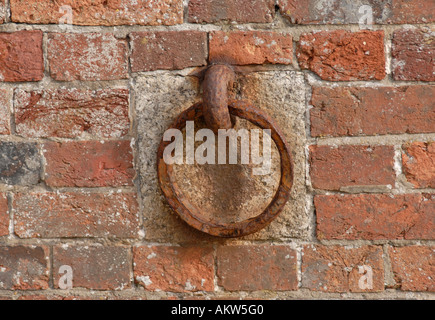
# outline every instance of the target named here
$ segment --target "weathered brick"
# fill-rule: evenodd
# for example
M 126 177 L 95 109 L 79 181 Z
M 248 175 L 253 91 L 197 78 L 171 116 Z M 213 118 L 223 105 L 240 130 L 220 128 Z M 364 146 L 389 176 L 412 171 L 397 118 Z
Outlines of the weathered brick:
M 390 19 L 388 19 L 388 23 L 403 24 L 426 23 L 435 22 L 435 2 L 431 0 L 393 0 L 392 11 L 392 15 Z
M 30 143 L 0 142 L 0 183 L 11 185 L 32 185 L 37 184 L 40 180 L 41 160 L 36 143 Z
M 133 152 L 130 145 L 130 141 L 108 141 L 104 142 L 90 141 L 84 141 L 82 142 L 66 142 L 62 143 L 52 142 L 45 143 L 43 146 L 43 151 L 46 162 L 45 175 L 45 180 L 48 185 L 54 187 L 112 187 L 129 186 L 133 185 L 133 179 L 135 175 L 135 171 L 133 167 Z
M 207 64 L 207 35 L 205 32 L 193 31 L 161 31 L 159 32 L 135 32 L 130 34 L 132 46 L 131 64 L 133 72 L 157 70 L 160 69 L 170 70 L 175 69 L 182 69 L 197 66 L 202 66 Z
M 367 240 L 425 239 L 430 240 L 435 239 L 435 196 L 416 194 L 395 195 L 377 194 L 360 194 L 356 195 L 323 195 L 315 196 L 315 202 L 317 221 L 317 238 L 331 240 L 335 239 L 358 240 L 362 239 Z
M 9 234 L 9 217 L 8 200 L 5 194 L 4 193 L 0 193 L 0 237 L 5 236 Z
M 232 291 L 237 291 L 241 290 L 245 291 L 268 290 L 278 291 L 297 290 L 298 285 L 297 272 L 296 251 L 287 246 L 255 245 L 247 245 L 243 246 L 220 246 L 217 251 L 217 266 L 218 284 L 227 290 Z
M 0 89 L 0 135 L 3 135 L 10 134 L 10 119 L 11 103 L 12 99 L 11 95 L 8 90 L 2 89 Z
M 377 246 L 368 246 L 357 248 L 353 248 L 338 246 L 308 245 L 304 247 L 302 257 L 302 287 L 315 291 L 332 292 L 378 292 L 384 290 L 384 274 L 382 254 L 383 254 L 382 248 Z
M 63 238 L 86 237 L 131 238 L 137 237 L 139 229 L 137 197 L 135 193 L 39 193 L 29 192 L 15 195 L 13 204 L 15 223 L 15 233 L 21 238 Z
M 311 103 L 314 107 L 310 114 L 312 136 L 346 136 L 411 133 L 428 133 L 435 132 L 434 124 L 435 120 L 435 86 L 421 86 L 388 87 L 375 87 L 371 88 L 357 87 L 339 87 L 335 88 L 319 87 L 314 87 L 313 90 Z
M 425 143 L 421 142 L 416 142 L 414 143 L 403 146 L 404 152 L 402 156 L 403 166 L 403 170 L 408 181 L 418 188 L 435 188 L 435 142 L 429 142 Z
M 209 60 L 214 63 L 219 62 L 223 62 L 238 65 L 261 64 L 269 63 L 274 64 L 292 64 L 293 51 L 292 36 L 288 34 L 264 31 L 240 31 L 226 32 L 218 31 L 211 33 L 209 47 Z
M 0 81 L 11 82 L 36 81 L 42 80 L 44 73 L 44 69 L 42 43 L 43 33 L 40 31 L 17 31 L 19 32 L 7 33 L 0 33 Z
M 341 30 L 334 31 L 323 31 L 306 34 L 301 35 L 297 50 L 297 55 L 301 68 L 311 70 L 324 80 L 335 81 L 374 80 L 382 80 L 385 76 L 384 31 L 366 31 L 352 32 Z
M 291 23 L 300 24 L 369 24 L 367 18 L 371 12 L 361 6 L 370 6 L 372 13 L 373 23 L 378 24 L 398 24 L 427 23 L 435 21 L 435 3 L 431 0 L 348 0 L 330 0 L 326 1 L 320 0 L 278 0 L 281 14 L 288 19 Z
M 208 0 L 190 0 L 188 6 L 188 21 L 192 23 L 214 23 L 222 21 L 227 21 L 241 23 L 265 23 L 272 22 L 274 15 L 274 0 L 226 0 L 222 1 Z
M 391 0 L 330 0 L 326 1 L 318 0 L 278 0 L 281 14 L 288 19 L 291 23 L 298 24 L 359 24 L 361 19 L 363 23 L 367 23 L 367 19 L 363 19 L 364 12 L 361 8 L 362 13 L 359 12 L 362 5 L 369 5 L 372 10 L 374 23 L 385 23 L 391 12 Z
M 70 266 L 73 273 L 73 277 L 72 284 L 73 288 L 82 288 L 98 290 L 122 290 L 130 288 L 130 277 L 131 257 L 130 248 L 122 246 L 95 246 L 62 245 L 53 248 L 53 264 L 54 284 L 55 288 L 59 288 L 59 281 L 63 274 L 58 272 L 61 266 Z
M 134 273 L 135 281 L 149 291 L 154 291 L 158 290 L 176 292 L 214 291 L 214 268 L 213 249 L 206 247 L 186 247 L 164 246 L 153 246 L 149 247 L 141 246 L 134 248 L 133 252 L 134 256 Z
M 313 188 L 332 190 L 340 190 L 344 187 L 367 186 L 390 185 L 394 185 L 395 180 L 394 163 L 394 147 L 390 146 L 355 146 L 351 145 L 338 147 L 310 145 L 310 171 Z
M 393 35 L 392 53 L 393 61 L 393 76 L 395 80 L 435 81 L 435 28 L 431 29 L 403 29 L 395 31 Z
M 48 37 L 48 57 L 51 77 L 56 80 L 63 81 L 86 80 L 111 80 L 124 79 L 128 78 L 128 53 L 126 41 L 115 38 L 113 34 L 108 34 L 87 33 L 83 34 L 61 33 L 51 33 Z
M 35 290 L 48 289 L 49 285 L 49 250 L 47 247 L 35 246 L 0 246 L 0 289 L 9 290 Z
M 159 0 L 155 1 L 145 0 L 119 0 L 115 1 L 99 0 L 85 1 L 63 0 L 62 2 L 41 0 L 11 0 L 11 18 L 13 22 L 37 24 L 55 24 L 59 23 L 60 19 L 66 15 L 67 10 L 60 10 L 62 6 L 70 6 L 72 14 L 72 23 L 75 25 L 100 25 L 104 26 L 125 25 L 171 25 L 183 23 L 183 0 Z
M 435 292 L 435 247 L 413 246 L 408 246 L 406 247 L 394 247 L 390 248 L 389 253 L 393 272 L 396 283 L 403 291 L 424 291 Z
M 50 137 L 73 138 L 88 134 L 96 137 L 109 138 L 118 138 L 127 134 L 130 128 L 129 113 L 129 91 L 124 89 L 104 89 L 98 90 L 68 89 L 32 91 L 15 90 L 15 116 L 16 130 L 19 135 L 26 137 Z

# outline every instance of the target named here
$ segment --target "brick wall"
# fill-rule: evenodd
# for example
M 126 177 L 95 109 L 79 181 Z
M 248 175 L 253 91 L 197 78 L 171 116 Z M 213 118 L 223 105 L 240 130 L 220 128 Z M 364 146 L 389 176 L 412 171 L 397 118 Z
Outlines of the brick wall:
M 255 298 L 278 299 L 301 298 L 403 298 L 434 299 L 435 283 L 435 4 L 434 0 L 348 0 L 222 0 L 140 0 L 98 1 L 0 0 L 0 299 L 186 299 Z M 263 230 L 246 238 L 226 240 L 205 235 L 187 226 L 169 209 L 158 187 L 155 165 L 157 146 L 170 123 L 182 111 L 201 99 L 198 68 L 221 61 L 237 66 L 238 76 L 233 94 L 238 98 L 249 100 L 277 120 L 291 148 L 294 161 L 294 183 L 291 198 L 277 220 Z M 179 177 L 193 181 L 185 192 L 209 210 L 251 213 L 267 203 L 272 189 L 265 185 L 280 178 L 275 175 L 267 181 L 237 183 L 235 168 L 209 173 L 212 194 L 195 175 L 205 173 L 197 168 L 187 168 Z M 373 25 L 359 25 L 368 8 L 372 11 Z M 218 202 L 205 203 L 210 194 L 225 198 L 225 203 Z M 65 280 L 70 271 L 73 276 L 71 283 Z M 74 25 L 58 25 L 63 20 Z

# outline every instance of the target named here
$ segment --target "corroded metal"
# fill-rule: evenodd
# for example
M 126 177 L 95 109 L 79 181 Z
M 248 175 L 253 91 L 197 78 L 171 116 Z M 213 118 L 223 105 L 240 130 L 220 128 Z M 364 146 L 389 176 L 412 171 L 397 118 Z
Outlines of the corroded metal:
M 228 94 L 229 90 L 233 85 L 235 78 L 235 73 L 229 66 L 223 65 L 213 65 L 206 70 L 203 85 L 203 110 L 204 118 L 208 128 L 217 133 L 219 129 L 231 129 L 232 126 L 230 114 L 228 110 L 229 98 Z
M 263 212 L 257 216 L 246 220 L 234 223 L 222 223 L 206 220 L 200 209 L 189 201 L 182 193 L 174 178 L 173 166 L 165 163 L 163 157 L 165 148 L 172 142 L 162 140 L 158 150 L 158 176 L 161 188 L 166 199 L 173 210 L 188 224 L 196 229 L 211 235 L 225 238 L 245 236 L 256 232 L 265 227 L 275 219 L 282 210 L 289 198 L 293 182 L 293 164 L 290 151 L 282 133 L 272 119 L 271 119 L 262 111 L 247 102 L 241 101 L 234 101 L 229 103 L 228 110 L 231 115 L 245 119 L 263 129 L 270 129 L 272 138 L 276 145 L 280 155 L 281 161 L 281 173 L 280 184 L 271 202 Z M 200 103 L 191 107 L 179 115 L 170 128 L 181 130 L 185 127 L 187 121 L 194 121 L 204 116 L 204 104 Z

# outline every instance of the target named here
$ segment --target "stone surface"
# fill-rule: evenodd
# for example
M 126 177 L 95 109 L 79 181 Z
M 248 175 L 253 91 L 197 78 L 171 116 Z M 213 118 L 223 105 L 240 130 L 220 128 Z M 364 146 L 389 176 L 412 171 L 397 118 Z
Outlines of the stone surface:
M 0 135 L 5 135 L 10 134 L 10 113 L 12 105 L 11 100 L 12 102 L 12 95 L 11 95 L 9 90 L 4 89 L 0 89 Z
M 320 146 L 314 145 L 310 147 L 310 173 L 313 187 L 318 189 L 339 190 L 344 187 L 387 185 L 393 186 L 396 178 L 393 167 L 394 165 L 394 147 L 390 146 L 341 146 L 337 147 L 329 146 Z
M 302 287 L 315 291 L 330 292 L 379 292 L 384 290 L 384 271 L 382 255 L 383 255 L 382 247 L 376 246 L 367 246 L 355 248 L 336 246 L 308 245 L 304 247 L 302 257 Z M 370 277 L 367 270 L 371 270 L 372 277 L 372 281 L 365 280 L 363 276 Z
M 54 187 L 112 187 L 129 186 L 133 185 L 133 179 L 135 175 L 135 171 L 133 167 L 133 151 L 130 146 L 131 142 L 127 141 L 107 141 L 103 143 L 94 141 L 76 142 L 66 142 L 62 143 L 50 142 L 43 144 L 43 153 L 46 162 L 45 173 L 45 180 L 48 185 Z
M 44 76 L 44 68 L 42 42 L 43 34 L 41 31 L 17 31 L 19 32 L 7 33 L 0 33 L 0 82 L 13 82 L 36 81 L 42 80 Z
M 98 290 L 115 290 L 115 291 L 127 289 L 131 286 L 130 279 L 130 272 L 132 260 L 130 247 L 121 246 L 100 246 L 96 245 L 90 246 L 68 245 L 61 245 L 53 248 L 53 265 L 54 287 L 59 289 L 59 283 L 60 279 L 64 274 L 59 272 L 61 266 L 67 266 L 71 267 L 73 274 L 73 278 L 72 282 L 73 288 L 84 288 Z
M 154 291 L 158 290 L 176 292 L 214 291 L 214 266 L 213 249 L 208 247 L 186 247 L 164 246 L 142 246 L 134 248 L 133 252 L 134 256 L 134 272 L 135 282 L 142 286 L 148 291 Z
M 6 10 L 6 5 L 5 1 L 7 0 L 0 0 L 0 24 L 4 23 L 6 18 L 7 8 Z
M 224 21 L 243 23 L 265 23 L 272 22 L 274 15 L 274 0 L 226 0 L 222 1 L 208 0 L 190 0 L 188 4 L 188 21 L 192 23 L 214 23 Z
M 10 246 L 0 245 L 0 289 L 7 290 L 43 290 L 49 288 L 49 248 L 44 246 Z
M 417 85 L 413 86 L 385 87 L 368 88 L 364 87 L 338 87 L 334 88 L 324 87 L 313 87 L 311 104 L 315 107 L 310 110 L 311 135 L 316 137 L 325 136 L 346 136 L 413 133 L 428 133 L 435 132 L 435 102 L 433 98 L 435 94 L 435 86 L 426 86 Z
M 288 34 L 264 31 L 240 31 L 226 32 L 218 31 L 210 33 L 209 50 L 209 60 L 213 63 L 226 63 L 236 65 L 265 64 L 265 63 L 276 64 L 292 64 L 293 50 L 292 36 Z
M 122 25 L 171 25 L 178 24 L 183 22 L 183 0 L 159 0 L 155 1 L 145 0 L 87 0 L 83 1 L 65 0 L 61 2 L 41 0 L 11 0 L 11 18 L 13 22 L 37 24 L 57 24 L 69 12 L 65 9 L 61 10 L 62 6 L 70 6 L 72 15 L 72 24 L 77 25 L 105 26 Z
M 9 234 L 9 222 L 10 218 L 9 215 L 8 200 L 6 194 L 2 193 L 0 193 L 0 238 Z
M 378 240 L 385 239 L 390 240 L 403 239 L 412 240 L 417 239 L 435 240 L 435 196 L 415 194 L 398 195 L 374 194 L 360 194 L 358 195 L 316 195 L 314 201 L 316 207 L 317 225 L 317 238 L 324 240 L 357 240 L 361 239 L 370 240 Z
M 297 52 L 297 57 L 301 68 L 310 70 L 317 74 L 321 79 L 331 81 L 377 80 L 381 80 L 385 78 L 384 31 L 367 31 L 351 32 L 343 30 L 336 30 L 334 31 L 322 31 L 306 34 L 302 34 L 298 43 Z
M 395 80 L 424 81 L 435 81 L 435 28 L 423 28 L 421 29 L 403 29 L 395 31 L 393 35 L 392 50 L 392 54 L 393 76 Z
M 127 134 L 130 128 L 129 109 L 129 91 L 125 89 L 110 89 L 88 90 L 75 88 L 71 89 L 28 91 L 16 89 L 15 94 L 15 121 L 17 134 L 26 137 L 49 137 L 72 138 L 87 136 L 103 138 L 118 138 Z
M 157 77 L 151 75 L 136 78 L 136 112 L 138 119 L 140 172 L 141 178 L 141 190 L 144 212 L 145 239 L 155 241 L 184 241 L 211 240 L 214 239 L 193 229 L 179 219 L 166 203 L 159 188 L 155 164 L 157 149 L 165 131 L 178 115 L 200 99 L 197 79 L 163 72 Z M 276 121 L 283 132 L 292 151 L 294 163 L 294 183 L 290 200 L 280 215 L 270 226 L 247 239 L 304 238 L 309 234 L 309 214 L 306 209 L 305 166 L 305 148 L 304 121 L 305 107 L 304 82 L 302 74 L 297 72 L 285 71 L 278 72 L 251 73 L 240 78 L 237 82 L 236 97 L 252 101 L 256 107 L 264 110 Z M 219 175 L 220 167 L 210 171 L 186 164 L 186 174 L 190 174 L 191 180 L 184 180 L 180 185 L 188 198 L 200 206 L 208 202 L 208 207 L 229 208 L 239 217 L 258 215 L 268 202 L 278 182 L 276 175 L 252 176 L 251 170 L 240 165 L 227 165 L 235 168 L 222 168 L 226 174 Z M 272 168 L 277 165 L 277 157 L 272 155 Z M 237 179 L 229 178 L 231 172 L 238 172 Z M 254 183 L 259 189 L 252 188 Z M 192 175 L 198 171 L 201 175 Z M 247 183 L 249 187 L 244 188 Z
M 116 238 L 138 238 L 139 224 L 137 197 L 135 193 L 116 193 L 112 192 L 105 193 L 37 193 L 33 192 L 15 194 L 13 203 L 15 222 L 15 234 L 21 238 L 65 238 L 84 237 L 93 238 L 97 237 Z
M 41 159 L 38 148 L 36 143 L 30 143 L 0 142 L 0 183 L 11 185 L 35 185 L 40 181 Z
M 198 31 L 162 31 L 160 32 L 134 32 L 130 34 L 132 50 L 131 58 L 131 67 L 133 72 L 159 70 L 166 70 L 181 69 L 198 66 L 202 66 L 207 64 L 208 49 L 207 46 L 207 33 Z
M 404 151 L 402 156 L 403 166 L 403 170 L 408 181 L 418 188 L 435 188 L 435 142 L 429 142 L 425 143 L 421 142 L 409 143 L 403 147 Z
M 243 246 L 220 246 L 217 250 L 217 267 L 218 285 L 229 291 L 254 291 L 261 290 L 282 291 L 297 290 L 298 286 L 297 273 L 296 251 L 287 246 L 255 245 L 245 245 Z
M 126 41 L 115 38 L 113 34 L 87 33 L 80 34 L 52 33 L 48 35 L 48 59 L 50 67 L 50 74 L 53 79 L 60 81 L 72 81 L 77 80 L 88 81 L 115 80 L 128 78 L 128 45 Z
M 435 247 L 431 246 L 426 247 L 420 246 L 409 246 L 405 247 L 391 247 L 389 250 L 392 268 L 396 284 L 401 290 L 408 291 L 424 291 L 435 292 L 435 280 L 434 276 L 435 272 Z

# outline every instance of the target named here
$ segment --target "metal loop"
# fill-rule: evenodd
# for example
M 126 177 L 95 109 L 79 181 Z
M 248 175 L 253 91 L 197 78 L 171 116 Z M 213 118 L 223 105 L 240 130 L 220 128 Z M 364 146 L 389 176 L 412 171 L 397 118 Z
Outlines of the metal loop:
M 210 235 L 229 238 L 234 237 L 240 237 L 248 235 L 258 231 L 265 227 L 275 219 L 282 210 L 289 198 L 293 182 L 293 169 L 292 158 L 290 152 L 283 135 L 274 122 L 262 111 L 256 108 L 247 102 L 241 101 L 236 101 L 229 104 L 229 112 L 233 115 L 247 120 L 263 129 L 270 129 L 272 138 L 276 145 L 279 151 L 281 160 L 281 175 L 280 184 L 271 202 L 261 214 L 255 217 L 240 222 L 232 223 L 220 223 L 213 221 L 207 221 L 199 208 L 194 205 L 183 195 L 174 179 L 173 172 L 173 166 L 166 164 L 163 158 L 165 148 L 172 142 L 162 140 L 158 150 L 158 174 L 160 186 L 166 199 L 173 210 L 188 224 L 194 228 Z M 188 109 L 179 115 L 170 128 L 181 130 L 185 127 L 187 121 L 194 121 L 199 118 L 204 116 L 203 108 L 203 104 L 199 103 Z
M 209 129 L 210 129 L 217 133 L 219 129 L 231 129 L 232 127 L 230 114 L 228 108 L 229 100 L 228 91 L 233 85 L 235 78 L 235 73 L 229 66 L 223 65 L 213 65 L 207 69 L 203 84 L 203 110 L 205 121 Z

